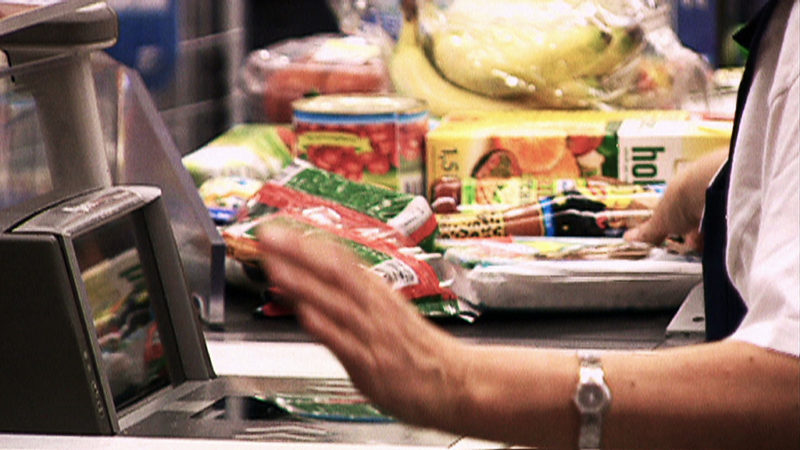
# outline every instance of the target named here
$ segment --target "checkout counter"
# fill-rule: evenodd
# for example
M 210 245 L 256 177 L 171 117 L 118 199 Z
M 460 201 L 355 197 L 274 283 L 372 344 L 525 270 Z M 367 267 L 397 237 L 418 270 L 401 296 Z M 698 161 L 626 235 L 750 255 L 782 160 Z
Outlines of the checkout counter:
M 311 341 L 292 318 L 260 319 L 252 314 L 262 298 L 224 283 L 224 246 L 179 159 L 134 73 L 91 54 L 113 43 L 116 36 L 115 15 L 107 6 L 86 1 L 56 2 L 10 21 L 0 17 L 0 47 L 9 55 L 9 68 L 0 69 L 2 134 L 0 145 L 0 356 L 0 447 L 27 448 L 295 448 L 503 448 L 503 444 L 482 442 L 393 422 L 314 421 L 289 416 L 257 399 L 273 392 L 355 394 L 342 368 L 327 350 Z M 572 348 L 649 349 L 702 340 L 702 301 L 694 292 L 680 310 L 560 313 L 487 312 L 476 324 L 444 319 L 439 325 L 461 338 L 475 342 Z

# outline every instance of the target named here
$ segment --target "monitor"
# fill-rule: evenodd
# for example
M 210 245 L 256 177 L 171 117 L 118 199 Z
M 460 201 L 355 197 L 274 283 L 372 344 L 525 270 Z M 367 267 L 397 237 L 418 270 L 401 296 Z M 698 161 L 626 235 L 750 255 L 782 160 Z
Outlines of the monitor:
M 108 382 L 115 407 L 120 409 L 170 383 L 166 357 L 158 329 L 158 325 L 135 236 L 135 225 L 131 216 L 125 215 L 115 220 L 77 236 L 72 240 L 79 270 L 86 291 L 89 308 L 100 352 L 99 358 Z
M 0 379 L 0 431 L 94 434 L 112 434 L 119 431 L 119 413 L 137 402 L 192 380 L 206 380 L 214 377 L 196 311 L 192 305 L 182 267 L 158 188 L 143 186 L 118 186 L 97 190 L 67 199 L 19 221 L 18 225 L 0 234 L 0 339 L 0 359 L 5 362 Z

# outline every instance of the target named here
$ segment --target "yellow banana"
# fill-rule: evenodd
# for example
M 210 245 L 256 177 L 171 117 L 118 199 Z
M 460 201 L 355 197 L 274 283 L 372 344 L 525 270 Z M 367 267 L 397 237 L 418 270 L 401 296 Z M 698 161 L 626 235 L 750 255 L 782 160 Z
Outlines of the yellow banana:
M 578 74 L 582 76 L 602 76 L 610 73 L 615 69 L 627 62 L 631 61 L 635 56 L 639 54 L 645 45 L 644 36 L 644 32 L 639 25 L 613 27 L 611 30 L 611 41 L 609 45 L 599 58 L 595 59 L 593 63 L 587 64 L 579 70 Z
M 600 109 L 604 106 L 602 99 L 604 96 L 602 91 L 597 88 L 591 78 L 582 78 L 563 81 L 556 85 L 550 86 L 546 89 L 539 89 L 532 95 L 538 102 L 554 109 Z
M 455 85 L 443 78 L 432 65 L 425 54 L 417 35 L 417 24 L 415 20 L 406 20 L 401 28 L 401 32 L 389 62 L 389 72 L 396 91 L 404 95 L 419 98 L 427 102 L 431 114 L 440 117 L 452 111 L 463 110 L 482 110 L 497 111 L 525 109 L 530 105 L 520 101 L 494 99 L 471 92 Z
M 432 51 L 434 63 L 445 78 L 467 89 L 488 95 L 502 97 L 534 94 L 533 90 L 550 88 L 575 77 L 583 67 L 595 63 L 608 47 L 612 37 L 610 33 L 591 23 L 576 26 L 572 23 L 559 24 L 553 23 L 538 29 L 520 27 L 514 21 L 487 23 L 451 15 L 442 27 L 432 34 Z

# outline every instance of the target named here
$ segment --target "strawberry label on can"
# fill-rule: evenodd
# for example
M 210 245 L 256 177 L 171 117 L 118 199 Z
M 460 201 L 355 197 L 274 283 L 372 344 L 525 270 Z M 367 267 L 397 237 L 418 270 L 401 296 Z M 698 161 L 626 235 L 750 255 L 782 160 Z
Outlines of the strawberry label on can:
M 309 161 L 319 168 L 341 175 L 351 180 L 368 182 L 411 194 L 422 194 L 424 162 L 424 141 L 428 128 L 428 114 L 423 102 L 405 97 L 386 95 L 353 94 L 349 95 L 324 95 L 294 102 L 294 126 L 298 137 L 296 149 L 299 157 Z

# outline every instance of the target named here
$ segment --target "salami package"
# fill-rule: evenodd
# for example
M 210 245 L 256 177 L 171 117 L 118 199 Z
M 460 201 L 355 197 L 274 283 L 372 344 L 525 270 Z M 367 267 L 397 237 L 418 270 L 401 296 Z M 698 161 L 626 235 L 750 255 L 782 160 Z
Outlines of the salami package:
M 426 316 L 460 316 L 469 319 L 470 311 L 464 309 L 454 294 L 440 283 L 440 277 L 433 265 L 427 262 L 428 255 L 418 244 L 432 237 L 437 225 L 430 209 L 421 208 L 416 200 L 421 198 L 367 185 L 360 185 L 335 174 L 327 173 L 299 160 L 287 169 L 281 178 L 267 182 L 256 195 L 251 198 L 240 212 L 236 223 L 223 228 L 222 235 L 226 242 L 229 259 L 256 270 L 264 253 L 256 235 L 259 227 L 278 222 L 301 228 L 307 233 L 323 233 L 342 243 L 360 257 L 366 267 L 382 276 L 393 287 L 415 303 Z M 276 308 L 262 308 L 263 314 L 275 313 Z M 279 292 L 272 290 L 270 296 L 280 296 Z M 418 217 L 422 212 L 423 220 Z
M 435 217 L 428 201 L 422 196 L 399 192 L 384 187 L 353 181 L 331 172 L 318 168 L 306 161 L 296 158 L 293 163 L 288 166 L 262 191 L 263 195 L 272 194 L 282 187 L 293 192 L 293 196 L 304 194 L 313 198 L 308 201 L 323 202 L 337 210 L 349 210 L 387 225 L 393 230 L 406 237 L 412 245 L 417 245 L 427 250 L 431 248 L 437 226 Z
M 489 209 L 479 212 L 441 214 L 437 216 L 440 237 L 445 238 L 502 236 L 552 236 L 621 237 L 626 230 L 636 226 L 649 218 L 664 189 L 663 185 L 654 186 L 620 185 L 601 188 L 571 188 L 556 195 L 551 195 L 526 204 L 497 210 Z

